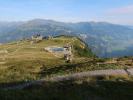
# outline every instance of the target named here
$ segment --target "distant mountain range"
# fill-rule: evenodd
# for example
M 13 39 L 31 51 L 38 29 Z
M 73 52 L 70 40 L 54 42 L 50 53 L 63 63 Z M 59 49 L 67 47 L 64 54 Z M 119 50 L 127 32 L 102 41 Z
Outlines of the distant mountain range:
M 127 26 L 132 29 L 133 29 L 133 26 Z
M 38 33 L 44 36 L 53 35 L 51 36 L 62 35 L 70 35 L 77 36 L 81 38 L 88 44 L 95 54 L 96 54 L 101 57 L 109 57 L 128 56 L 132 56 L 133 54 L 133 29 L 132 27 L 120 25 L 112 24 L 104 22 L 85 22 L 73 23 L 69 23 L 59 22 L 51 20 L 35 19 L 30 21 L 24 22 L 0 22 L 0 43 L 3 43 L 11 41 L 18 40 L 23 38 L 27 38 L 32 37 L 30 36 Z

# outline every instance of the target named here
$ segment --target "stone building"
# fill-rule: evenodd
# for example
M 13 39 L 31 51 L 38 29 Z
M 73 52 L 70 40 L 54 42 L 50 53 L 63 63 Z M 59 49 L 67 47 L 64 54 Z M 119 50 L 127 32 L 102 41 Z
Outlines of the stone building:
M 43 40 L 43 36 L 42 36 L 39 34 L 35 35 L 34 35 L 30 38 L 32 39 L 31 44 L 36 43 L 37 43 Z
M 64 46 L 64 59 L 65 59 L 67 63 L 71 62 L 73 57 L 72 52 L 72 46 L 71 46 L 67 44 L 67 45 Z

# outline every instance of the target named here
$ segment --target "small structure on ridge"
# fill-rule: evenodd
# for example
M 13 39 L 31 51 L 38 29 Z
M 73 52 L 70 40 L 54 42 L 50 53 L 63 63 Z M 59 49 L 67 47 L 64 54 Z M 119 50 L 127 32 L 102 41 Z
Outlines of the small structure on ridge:
M 31 44 L 36 43 L 37 43 L 43 40 L 43 36 L 42 36 L 39 34 L 35 35 L 34 35 L 30 38 L 32 39 Z
M 67 44 L 67 45 L 64 46 L 64 58 L 66 61 L 68 63 L 72 61 L 72 56 L 73 58 L 72 51 L 72 46 Z

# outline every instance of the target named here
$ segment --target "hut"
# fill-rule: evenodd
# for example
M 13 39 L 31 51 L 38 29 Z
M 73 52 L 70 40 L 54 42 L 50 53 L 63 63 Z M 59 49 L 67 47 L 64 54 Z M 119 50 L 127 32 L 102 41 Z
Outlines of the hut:
M 68 63 L 72 61 L 72 56 L 73 58 L 72 53 L 72 46 L 71 46 L 67 44 L 67 45 L 64 46 L 64 58 L 66 61 Z
M 32 39 L 31 44 L 36 43 L 37 43 L 43 40 L 43 36 L 42 36 L 39 34 L 35 35 L 34 35 L 30 38 Z

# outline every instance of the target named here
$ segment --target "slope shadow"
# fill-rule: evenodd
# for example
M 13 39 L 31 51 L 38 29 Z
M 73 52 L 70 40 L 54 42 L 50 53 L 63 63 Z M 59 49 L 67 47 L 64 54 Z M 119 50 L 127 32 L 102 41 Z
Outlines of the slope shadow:
M 83 80 L 82 82 L 80 81 L 75 81 L 69 80 L 71 81 L 55 82 L 45 82 L 41 84 L 37 85 L 32 85 L 21 90 L 10 90 L 6 91 L 4 90 L 0 90 L 0 96 L 1 100 L 29 100 L 29 98 L 32 100 L 133 100 L 133 82 L 129 81 L 122 82 L 118 81 L 90 81 L 90 82 Z M 17 82 L 15 83 L 19 84 L 22 82 Z M 12 83 L 7 83 L 10 84 L 14 84 Z M 0 85 L 1 87 L 1 83 Z

